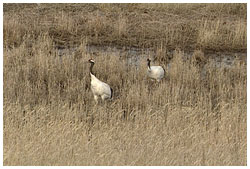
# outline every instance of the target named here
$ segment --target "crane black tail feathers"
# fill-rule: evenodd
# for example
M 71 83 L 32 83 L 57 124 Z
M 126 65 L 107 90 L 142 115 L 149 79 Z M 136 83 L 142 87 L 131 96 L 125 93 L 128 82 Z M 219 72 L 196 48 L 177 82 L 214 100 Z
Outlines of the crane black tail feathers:
M 110 87 L 111 91 L 111 95 L 110 99 L 114 98 L 113 97 L 113 89 L 111 88 Z
M 162 66 L 164 73 L 166 73 L 165 68 L 164 70 L 164 66 L 163 68 Z

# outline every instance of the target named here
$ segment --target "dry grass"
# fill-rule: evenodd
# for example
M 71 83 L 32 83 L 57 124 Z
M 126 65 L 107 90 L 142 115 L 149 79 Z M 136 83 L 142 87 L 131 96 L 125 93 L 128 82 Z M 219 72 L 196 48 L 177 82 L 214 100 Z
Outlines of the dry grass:
M 215 50 L 246 50 L 246 24 L 244 20 L 247 14 L 243 12 L 237 12 L 240 7 L 245 10 L 245 5 L 239 4 L 217 5 L 195 4 L 167 4 L 163 5 L 131 4 L 89 4 L 53 5 L 49 7 L 42 3 L 40 7 L 27 5 L 20 10 L 18 5 L 13 6 L 18 10 L 14 11 L 12 5 L 4 4 L 4 141 L 4 165 L 247 165 L 247 139 L 246 84 L 247 78 L 246 64 L 236 60 L 230 68 L 215 68 L 212 59 L 205 57 L 204 51 L 208 48 Z M 156 58 L 165 68 L 168 62 L 165 53 L 166 47 L 180 45 L 178 39 L 184 40 L 181 44 L 185 47 L 201 46 L 199 50 L 195 50 L 193 59 L 183 60 L 184 50 L 180 49 L 174 51 L 171 67 L 167 72 L 167 77 L 159 84 L 153 83 L 146 78 L 146 61 L 141 61 L 141 66 L 137 68 L 132 65 L 127 65 L 126 60 L 116 54 L 100 53 L 94 57 L 96 64 L 94 68 L 98 78 L 108 83 L 114 90 L 114 99 L 110 102 L 95 105 L 89 84 L 89 65 L 85 63 L 91 57 L 86 50 L 86 45 L 93 43 L 111 43 L 115 45 L 134 45 L 136 40 L 142 46 L 153 45 L 157 52 Z M 72 56 L 59 57 L 58 53 L 55 47 L 59 42 L 63 44 L 74 44 L 79 46 Z M 163 21 L 168 14 L 179 19 L 170 27 L 163 26 Z M 196 20 L 200 22 L 199 27 L 186 20 L 199 10 L 201 14 L 196 16 Z M 222 18 L 228 16 L 238 21 L 233 24 L 223 25 Z M 173 29 L 180 26 L 178 21 L 186 23 L 190 29 L 186 30 Z M 113 14 L 120 11 L 116 24 L 112 24 Z M 131 21 L 131 17 L 137 22 L 143 18 L 136 28 Z M 221 17 L 213 21 L 209 19 L 212 14 Z M 156 14 L 166 11 L 170 12 L 161 16 Z M 162 25 L 166 31 L 159 35 Z M 197 35 L 189 34 L 195 28 Z M 224 46 L 220 46 L 224 40 L 228 41 Z M 39 9 L 40 14 L 31 12 Z M 24 13 L 31 10 L 30 16 Z M 226 29 L 228 36 L 222 34 Z M 145 32 L 152 30 L 159 30 L 156 32 Z M 205 67 L 206 74 L 201 73 Z M 202 20 L 198 20 L 200 16 L 204 16 Z M 161 43 L 155 43 L 155 39 Z M 165 21 L 166 25 L 170 23 Z
M 32 32 L 30 39 L 35 40 L 40 36 L 40 32 L 48 32 L 53 41 L 58 45 L 71 45 L 75 44 L 79 45 L 83 39 L 88 39 L 88 44 L 103 45 L 129 46 L 140 47 L 155 47 L 161 44 L 169 49 L 181 48 L 182 49 L 197 49 L 223 51 L 246 51 L 247 47 L 246 32 L 246 4 L 59 4 L 39 4 L 4 4 L 4 37 L 5 39 L 4 46 L 19 46 L 25 37 Z

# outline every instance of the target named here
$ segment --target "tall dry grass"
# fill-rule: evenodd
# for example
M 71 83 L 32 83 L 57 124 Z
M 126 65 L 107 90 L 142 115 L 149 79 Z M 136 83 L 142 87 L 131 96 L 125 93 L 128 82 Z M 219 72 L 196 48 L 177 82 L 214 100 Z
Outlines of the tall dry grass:
M 40 36 L 40 32 L 48 32 L 54 42 L 58 45 L 80 45 L 83 39 L 88 39 L 88 44 L 101 45 L 129 46 L 146 48 L 150 47 L 153 48 L 158 45 L 162 44 L 168 48 L 173 50 L 177 48 L 193 50 L 198 48 L 205 50 L 228 51 L 246 51 L 247 47 L 246 32 L 246 12 L 247 14 L 246 4 L 39 4 L 4 4 L 4 46 L 19 46 L 27 34 L 32 34 L 30 39 L 35 40 Z
M 159 84 L 150 81 L 146 76 L 146 60 L 142 60 L 140 66 L 128 65 L 125 59 L 116 54 L 102 53 L 92 55 L 86 51 L 87 42 L 91 41 L 95 38 L 100 41 L 104 40 L 99 33 L 104 29 L 109 29 L 109 18 L 96 13 L 97 16 L 89 16 L 93 20 L 88 20 L 89 26 L 93 23 L 98 25 L 92 40 L 85 37 L 79 37 L 79 46 L 73 54 L 61 57 L 55 47 L 59 44 L 54 40 L 60 36 L 74 45 L 74 37 L 72 31 L 78 32 L 78 27 L 72 25 L 77 23 L 65 20 L 71 20 L 64 12 L 59 12 L 61 19 L 56 20 L 62 24 L 59 32 L 59 24 L 55 29 L 59 35 L 52 36 L 51 31 L 40 25 L 34 26 L 31 30 L 32 24 L 24 24 L 27 20 L 5 19 L 9 15 L 4 12 L 4 115 L 4 137 L 4 165 L 246 165 L 246 153 L 247 149 L 246 92 L 246 64 L 236 60 L 231 67 L 215 68 L 213 59 L 207 58 L 202 48 L 194 52 L 192 59 L 187 60 L 183 57 L 185 53 L 182 49 L 176 49 L 171 60 L 171 68 L 167 69 L 169 60 L 165 59 L 166 43 L 156 44 L 157 52 L 156 60 L 161 60 L 160 64 L 165 67 L 167 71 L 166 78 Z M 95 105 L 90 88 L 89 65 L 85 63 L 92 56 L 96 62 L 94 69 L 98 78 L 108 83 L 114 90 L 114 97 L 112 101 Z M 123 38 L 130 30 L 130 26 L 123 28 L 123 24 L 130 24 L 129 20 L 121 19 L 116 26 L 115 37 Z M 145 7 L 143 3 L 139 5 L 126 4 L 129 10 L 139 11 L 145 9 L 153 12 L 162 6 Z M 102 4 L 99 8 L 105 11 L 123 9 L 118 5 L 106 5 Z M 50 8 L 39 8 L 39 10 L 60 10 L 68 5 L 63 4 L 62 6 L 55 5 Z M 190 5 L 186 6 L 178 5 L 180 17 L 184 14 L 180 9 L 187 8 L 186 10 L 197 7 Z M 210 31 L 211 27 L 201 25 L 200 31 Z M 224 15 L 233 13 L 235 8 L 225 10 Z M 231 34 L 228 44 L 233 45 L 232 39 L 237 38 Z M 97 6 L 93 4 L 85 7 L 94 10 Z M 205 7 L 212 11 L 216 6 Z M 70 31 L 70 36 L 66 35 L 65 30 Z M 205 46 L 211 42 L 202 42 Z M 218 32 L 222 24 L 215 22 L 219 25 Z M 150 36 L 145 34 L 141 39 Z M 177 8 L 174 13 L 178 15 Z M 71 5 L 76 9 L 77 5 Z M 200 39 L 204 38 L 200 33 Z M 217 30 L 213 33 L 218 34 Z

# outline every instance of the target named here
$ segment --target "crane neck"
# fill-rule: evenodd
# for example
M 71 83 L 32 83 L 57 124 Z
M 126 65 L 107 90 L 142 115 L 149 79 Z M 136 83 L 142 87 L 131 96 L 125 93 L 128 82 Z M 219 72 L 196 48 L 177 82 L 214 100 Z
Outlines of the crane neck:
M 93 70 L 94 63 L 91 63 L 90 70 L 90 74 L 94 75 Z
M 148 61 L 147 66 L 148 64 L 148 69 L 151 69 L 150 65 L 150 61 Z

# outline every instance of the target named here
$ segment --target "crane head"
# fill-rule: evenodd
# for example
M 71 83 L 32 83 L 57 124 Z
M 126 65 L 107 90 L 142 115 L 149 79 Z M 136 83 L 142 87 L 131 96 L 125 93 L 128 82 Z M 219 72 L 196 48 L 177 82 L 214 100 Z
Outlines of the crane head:
M 91 63 L 95 63 L 93 59 L 92 58 L 88 60 L 90 64 Z

